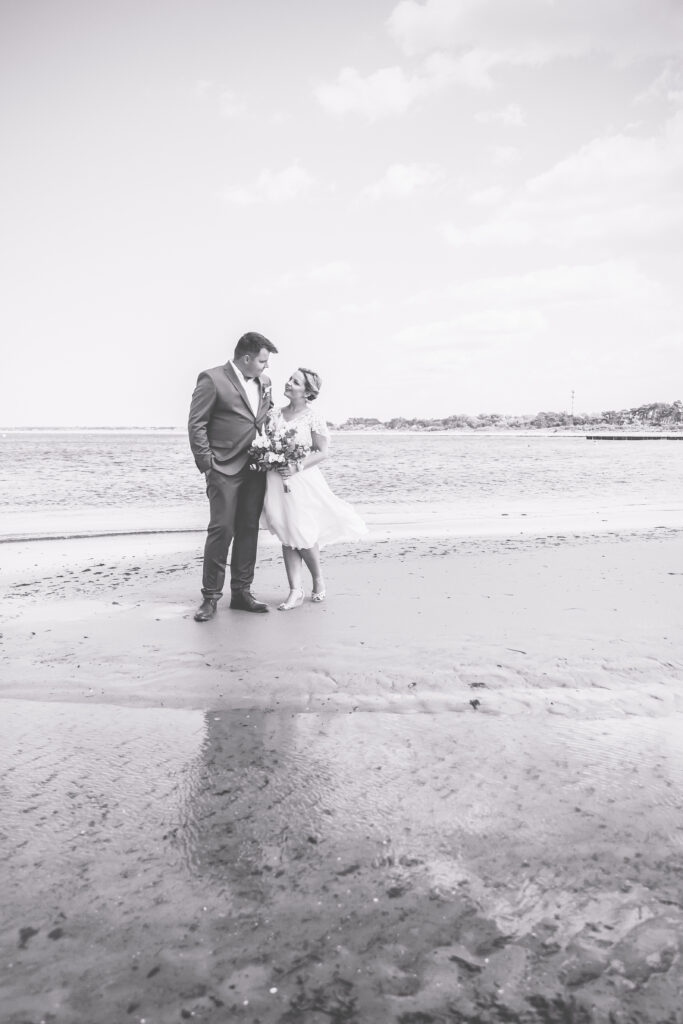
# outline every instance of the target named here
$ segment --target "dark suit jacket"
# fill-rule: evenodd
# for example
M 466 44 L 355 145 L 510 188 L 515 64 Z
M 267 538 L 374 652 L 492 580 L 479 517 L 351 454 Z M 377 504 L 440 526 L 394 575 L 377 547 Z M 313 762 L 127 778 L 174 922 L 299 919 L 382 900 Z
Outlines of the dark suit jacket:
M 188 426 L 190 445 L 198 468 L 202 473 L 211 468 L 228 476 L 238 473 L 248 461 L 248 450 L 252 441 L 265 422 L 272 405 L 270 380 L 266 377 L 258 378 L 260 401 L 257 416 L 254 415 L 245 393 L 230 363 L 200 372 L 192 398 Z

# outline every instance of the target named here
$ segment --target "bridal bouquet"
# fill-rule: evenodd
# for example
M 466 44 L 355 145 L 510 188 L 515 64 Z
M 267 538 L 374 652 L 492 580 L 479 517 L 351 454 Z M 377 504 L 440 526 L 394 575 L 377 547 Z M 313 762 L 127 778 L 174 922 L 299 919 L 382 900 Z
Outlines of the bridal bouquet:
M 268 421 L 254 439 L 249 450 L 250 469 L 255 471 L 264 472 L 281 469 L 287 466 L 293 466 L 299 463 L 310 451 L 310 447 L 298 440 L 296 430 L 292 428 L 285 430 L 279 429 L 272 421 Z M 290 491 L 287 481 L 283 479 L 284 492 Z

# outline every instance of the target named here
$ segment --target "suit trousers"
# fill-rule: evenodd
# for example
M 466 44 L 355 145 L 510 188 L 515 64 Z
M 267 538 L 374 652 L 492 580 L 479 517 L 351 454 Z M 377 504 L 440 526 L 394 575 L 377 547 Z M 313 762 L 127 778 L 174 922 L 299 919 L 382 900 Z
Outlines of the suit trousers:
M 265 496 L 266 474 L 250 470 L 247 465 L 235 475 L 227 476 L 212 469 L 207 473 L 207 494 L 210 506 L 210 516 L 204 553 L 202 587 L 202 593 L 205 598 L 218 598 L 222 595 L 225 578 L 228 552 L 232 541 L 231 568 L 231 591 L 249 590 L 253 581 L 258 543 L 259 522 Z

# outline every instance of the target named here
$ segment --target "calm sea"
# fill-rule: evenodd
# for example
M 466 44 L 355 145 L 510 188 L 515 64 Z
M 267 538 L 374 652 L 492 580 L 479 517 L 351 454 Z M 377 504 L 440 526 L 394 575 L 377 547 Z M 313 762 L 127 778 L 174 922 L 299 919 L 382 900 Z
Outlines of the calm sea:
M 356 505 L 375 535 L 521 533 L 674 527 L 683 529 L 683 444 L 664 440 L 648 441 L 591 442 L 581 436 L 562 434 L 338 434 L 332 435 L 331 456 L 323 468 L 330 485 L 342 497 Z M 195 468 L 184 433 L 10 431 L 0 435 L 0 541 L 86 535 L 204 530 L 207 518 L 207 506 L 202 477 Z

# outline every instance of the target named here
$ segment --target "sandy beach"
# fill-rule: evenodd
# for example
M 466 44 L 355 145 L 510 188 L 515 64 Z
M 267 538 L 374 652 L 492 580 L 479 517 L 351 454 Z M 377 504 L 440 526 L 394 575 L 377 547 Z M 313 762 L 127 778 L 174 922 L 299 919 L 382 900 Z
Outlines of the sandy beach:
M 389 539 L 326 551 L 329 600 L 285 614 L 273 610 L 285 591 L 278 551 L 262 545 L 254 592 L 274 608 L 268 617 L 231 611 L 224 601 L 214 622 L 194 624 L 202 540 L 200 534 L 4 545 L 1 658 L 3 818 L 2 1007 L 6 1024 L 147 1024 L 185 1020 L 255 1024 L 430 1024 L 434 1022 L 680 1022 L 683 1003 L 681 874 L 683 751 L 683 533 L 663 530 L 524 537 Z

